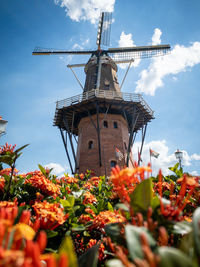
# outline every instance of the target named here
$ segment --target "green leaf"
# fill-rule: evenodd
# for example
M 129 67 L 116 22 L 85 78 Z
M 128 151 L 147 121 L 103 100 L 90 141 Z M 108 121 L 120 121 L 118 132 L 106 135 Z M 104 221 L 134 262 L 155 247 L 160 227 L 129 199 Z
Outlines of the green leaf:
M 12 156 L 10 155 L 1 155 L 0 158 L 0 162 L 3 163 L 4 163 L 10 166 L 11 167 L 14 161 Z
M 87 204 L 86 206 L 91 208 L 94 213 L 97 214 L 98 212 L 96 208 L 96 207 L 91 204 Z
M 107 205 L 109 211 L 114 211 L 113 207 L 109 201 Z
M 73 243 L 71 239 L 71 237 L 67 236 L 66 236 L 62 242 L 61 246 L 60 246 L 58 254 L 60 255 L 64 253 L 68 255 L 67 256 L 69 261 L 69 267 L 78 267 L 78 264 L 76 255 L 74 249 Z
M 197 254 L 198 257 L 200 257 L 200 208 L 197 208 L 194 213 L 193 215 L 193 219 L 192 223 L 193 227 L 194 237 L 195 250 Z
M 173 233 L 179 234 L 182 235 L 188 234 L 192 232 L 192 224 L 188 222 L 184 221 L 180 222 L 175 223 L 175 224 L 173 228 Z
M 13 245 L 14 236 L 16 229 L 14 229 L 14 231 L 13 229 L 9 235 L 9 238 L 7 248 L 7 250 L 11 249 L 12 243 Z
M 17 153 L 22 150 L 30 144 L 27 144 L 21 147 L 16 150 L 15 149 L 15 153 Z
M 169 247 L 164 247 L 164 246 L 158 248 L 158 253 L 161 258 L 161 260 L 159 264 L 159 267 L 194 267 L 192 260 L 190 260 L 188 256 L 179 250 L 175 248 Z
M 82 267 L 96 267 L 98 262 L 98 252 L 99 246 L 98 244 L 94 246 L 87 250 L 86 253 L 85 253 L 79 257 L 78 261 L 79 265 L 77 266 Z
M 73 226 L 72 231 L 84 231 L 86 229 L 85 226 L 81 225 L 78 225 L 74 227 Z
M 121 234 L 121 229 L 118 223 L 110 223 L 112 224 L 107 224 L 105 227 L 105 231 L 107 235 L 111 238 L 112 241 L 122 245 L 125 245 L 125 240 Z
M 64 208 L 67 207 L 71 207 L 70 202 L 68 200 L 60 199 L 60 203 Z
M 42 165 L 38 164 L 38 166 L 40 170 L 45 177 L 47 176 L 47 174 L 46 170 Z
M 158 196 L 154 196 L 152 200 L 151 205 L 152 209 L 154 210 L 158 207 L 160 206 L 160 200 Z
M 103 210 L 104 202 L 104 200 L 103 199 L 99 199 L 99 201 L 97 205 L 97 211 L 99 212 Z
M 155 249 L 156 245 L 156 242 L 148 232 L 146 228 L 144 227 L 138 227 L 131 225 L 126 225 L 125 230 L 125 235 L 129 252 L 132 259 L 133 261 L 136 257 L 137 258 L 143 259 L 143 253 L 141 245 L 141 234 L 145 234 L 145 235 L 147 238 L 149 244 L 152 249 Z
M 137 186 L 131 195 L 131 207 L 133 208 L 134 212 L 140 212 L 147 211 L 148 207 L 152 206 L 153 200 L 153 186 L 151 178 L 144 180 L 139 184 Z
M 106 262 L 106 267 L 124 267 L 123 263 L 119 260 L 117 259 L 112 259 Z
M 70 204 L 71 207 L 73 207 L 75 203 L 75 197 L 71 195 L 68 195 L 67 200 Z
M 114 206 L 118 209 L 119 209 L 129 212 L 129 208 L 124 204 L 122 203 L 118 203 Z
M 52 238 L 58 235 L 58 232 L 51 230 L 46 230 L 47 238 Z

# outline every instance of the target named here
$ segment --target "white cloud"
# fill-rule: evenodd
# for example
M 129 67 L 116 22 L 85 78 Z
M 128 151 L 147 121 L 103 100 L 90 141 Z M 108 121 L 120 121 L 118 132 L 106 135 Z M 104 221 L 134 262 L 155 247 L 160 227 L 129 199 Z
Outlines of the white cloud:
M 178 44 L 172 49 L 170 54 L 161 57 L 157 57 L 153 58 L 151 63 L 147 69 L 143 70 L 140 74 L 140 79 L 135 83 L 137 84 L 135 92 L 138 93 L 144 93 L 153 96 L 158 88 L 163 86 L 164 83 L 163 80 L 165 77 L 171 74 L 174 75 L 186 71 L 195 65 L 200 63 L 200 42 L 193 42 L 190 46 L 186 47 Z
M 53 168 L 52 173 L 52 174 L 57 175 L 63 174 L 65 170 L 60 164 L 56 163 L 48 163 L 50 164 L 46 164 L 44 167 L 49 169 Z
M 132 35 L 131 33 L 127 34 L 126 35 L 124 31 L 123 30 L 120 36 L 120 40 L 118 42 L 119 47 L 130 47 L 137 46 L 134 43 L 133 38 L 132 40 Z M 135 59 L 131 66 L 137 67 L 139 64 L 140 63 L 140 59 L 136 59 L 136 61 Z M 125 69 L 127 66 L 127 64 L 119 64 L 119 67 L 123 69 Z M 116 54 L 115 60 L 117 60 L 118 59 Z M 133 57 L 134 59 L 134 55 L 133 53 Z M 130 56 L 131 58 L 131 53 Z
M 162 34 L 162 32 L 159 28 L 155 28 L 154 33 L 152 37 L 152 45 L 157 45 L 161 44 L 161 39 L 160 38 Z
M 93 24 L 95 24 L 99 19 L 100 14 L 102 11 L 109 12 L 113 12 L 114 8 L 115 0 L 108 0 L 110 1 L 104 0 L 54 0 L 55 4 L 60 4 L 61 7 L 65 8 L 66 13 L 71 19 L 76 21 L 78 22 L 82 20 L 88 20 Z
M 191 159 L 194 160 L 195 160 L 199 161 L 200 159 L 200 155 L 199 155 L 195 153 L 192 155 L 191 154 Z
M 158 158 L 151 157 L 152 166 L 153 174 L 155 177 L 158 173 L 159 169 L 161 169 L 164 175 L 167 175 L 171 173 L 168 168 L 174 166 L 177 162 L 177 160 L 174 153 L 170 154 L 169 152 L 169 148 L 167 145 L 166 140 L 155 140 L 157 141 L 152 141 L 148 143 L 144 143 L 143 150 L 141 157 L 143 161 L 141 165 L 147 165 L 150 161 L 150 155 L 149 150 L 150 148 L 160 154 Z M 188 151 L 180 150 L 183 152 L 183 156 L 182 165 L 186 167 L 187 166 L 191 166 L 193 160 L 200 160 L 200 155 L 196 154 L 194 154 L 190 156 L 187 152 Z M 138 148 L 140 148 L 141 142 L 136 142 L 133 147 L 133 157 L 137 162 L 138 158 Z
M 133 43 L 135 42 L 132 40 L 132 35 L 131 33 L 127 34 L 123 33 L 125 32 L 123 30 L 120 36 L 120 39 L 118 43 L 119 45 L 119 47 L 126 47 L 137 46 Z
M 199 176 L 198 175 L 197 171 L 193 171 L 192 173 L 191 171 L 191 175 L 195 176 Z

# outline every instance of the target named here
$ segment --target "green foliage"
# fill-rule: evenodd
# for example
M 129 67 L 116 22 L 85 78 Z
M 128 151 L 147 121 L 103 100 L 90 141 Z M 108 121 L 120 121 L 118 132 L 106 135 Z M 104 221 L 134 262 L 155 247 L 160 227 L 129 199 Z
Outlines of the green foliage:
M 135 258 L 139 258 L 143 259 L 144 257 L 141 244 L 141 234 L 144 234 L 146 237 L 151 248 L 154 249 L 155 249 L 156 245 L 156 242 L 152 237 L 145 227 L 137 227 L 133 225 L 126 225 L 125 230 L 125 234 L 127 245 L 130 255 L 131 259 L 132 257 L 133 262 Z
M 19 207 L 18 214 L 13 223 L 15 224 L 19 223 L 22 212 L 28 209 L 31 213 L 31 224 L 34 223 L 36 214 L 32 206 L 35 201 L 46 201 L 49 203 L 54 203 L 63 209 L 63 213 L 67 215 L 65 220 L 62 224 L 50 229 L 44 229 L 47 235 L 48 241 L 46 252 L 51 252 L 58 253 L 58 259 L 62 253 L 67 254 L 70 267 L 95 267 L 97 266 L 120 267 L 124 266 L 120 258 L 116 259 L 115 248 L 119 247 L 122 249 L 123 256 L 134 265 L 138 259 L 146 262 L 145 249 L 140 237 L 145 237 L 146 245 L 153 256 L 160 258 L 161 260 L 158 266 L 164 267 L 187 266 L 198 266 L 200 255 L 200 208 L 196 209 L 193 216 L 193 221 L 190 223 L 183 220 L 183 215 L 191 214 L 199 204 L 199 198 L 193 196 L 187 199 L 188 203 L 176 221 L 172 219 L 168 220 L 161 212 L 159 196 L 154 187 L 158 181 L 158 177 L 146 179 L 137 184 L 134 190 L 130 195 L 131 203 L 121 203 L 118 198 L 113 199 L 112 196 L 113 191 L 112 186 L 107 180 L 105 176 L 99 177 L 98 185 L 91 185 L 91 189 L 87 189 L 86 185 L 91 177 L 91 171 L 87 172 L 83 178 L 76 175 L 77 180 L 74 182 L 68 182 L 57 179 L 57 177 L 51 173 L 52 169 L 46 170 L 42 165 L 38 165 L 42 175 L 46 177 L 45 181 L 49 181 L 51 185 L 58 186 L 60 192 L 55 195 L 48 195 L 39 188 L 34 186 L 27 182 L 31 175 L 21 176 L 14 173 L 16 162 L 20 155 L 22 150 L 26 145 L 13 152 L 8 151 L 0 155 L 0 169 L 3 163 L 8 165 L 12 168 L 10 175 L 1 175 L 5 178 L 4 196 L 0 195 L 2 200 L 11 201 L 17 198 L 18 204 L 24 203 Z M 99 215 L 102 211 L 106 211 L 110 214 L 117 213 L 124 216 L 124 221 L 120 223 L 108 223 L 110 217 L 104 219 L 105 226 L 101 228 L 93 225 L 94 218 Z M 163 177 L 163 181 L 168 185 L 173 182 L 174 186 L 173 196 L 176 200 L 181 188 L 176 182 L 179 177 L 182 177 L 182 170 L 177 164 L 169 169 L 175 174 Z M 163 193 L 163 197 L 162 201 L 164 209 L 171 208 L 170 212 L 174 213 L 178 210 L 177 201 L 171 201 L 170 190 L 162 187 Z M 171 247 L 163 246 L 159 247 L 160 237 L 160 229 L 164 224 L 167 234 L 172 240 L 168 243 Z M 6 234 L 3 241 L 4 244 L 8 240 L 7 248 L 11 248 L 13 243 L 15 232 L 11 231 L 10 237 Z M 88 191 L 98 200 L 93 202 L 84 203 L 84 193 Z M 100 245 L 103 241 L 106 248 L 105 257 L 102 261 L 98 260 Z M 109 236 L 112 245 L 115 249 L 111 249 L 106 241 Z M 92 238 L 95 245 L 88 249 L 88 245 Z M 85 222 L 80 220 L 82 214 L 89 220 Z M 199 188 L 194 192 L 199 196 Z M 186 196 L 190 190 L 187 187 Z M 149 209 L 153 212 L 149 216 Z
M 135 213 L 136 212 L 145 212 L 151 206 L 155 206 L 157 198 L 155 197 L 154 196 L 152 179 L 150 178 L 145 180 L 144 180 L 139 184 L 137 186 L 131 195 L 131 206 Z
M 96 267 L 98 263 L 98 253 L 99 245 L 97 245 L 99 244 L 95 245 L 89 249 L 88 248 L 87 252 L 80 256 L 78 261 L 79 265 L 77 266 L 82 267 Z
M 182 252 L 179 250 L 175 248 L 167 247 L 159 247 L 158 249 L 158 253 L 161 258 L 161 260 L 159 266 L 160 267 L 193 267 L 197 266 Z
M 62 243 L 59 249 L 58 254 L 61 255 L 64 253 L 65 254 L 68 256 L 69 263 L 69 267 L 78 267 L 78 263 L 77 258 L 75 254 L 73 243 L 70 237 L 68 236 L 66 236 L 62 242 Z

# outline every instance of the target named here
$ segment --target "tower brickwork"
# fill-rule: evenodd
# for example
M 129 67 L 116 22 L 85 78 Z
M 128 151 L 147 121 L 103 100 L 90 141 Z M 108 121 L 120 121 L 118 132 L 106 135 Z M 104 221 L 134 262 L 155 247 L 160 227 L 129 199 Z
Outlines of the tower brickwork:
M 86 117 L 81 120 L 78 127 L 78 139 L 77 154 L 77 158 L 79 169 L 79 173 L 85 172 L 87 169 L 92 170 L 99 175 L 110 175 L 111 168 L 116 164 L 123 168 L 126 164 L 127 146 L 128 148 L 129 136 L 127 123 L 122 115 L 110 114 L 100 114 L 99 117 L 100 133 L 101 155 L 101 167 L 99 161 L 99 154 L 98 141 L 97 130 L 91 122 L 91 118 L 96 125 L 97 128 L 97 115 L 94 115 L 90 118 Z M 116 148 L 120 150 L 124 157 L 121 160 L 116 153 Z M 132 166 L 132 157 L 129 162 L 129 166 Z

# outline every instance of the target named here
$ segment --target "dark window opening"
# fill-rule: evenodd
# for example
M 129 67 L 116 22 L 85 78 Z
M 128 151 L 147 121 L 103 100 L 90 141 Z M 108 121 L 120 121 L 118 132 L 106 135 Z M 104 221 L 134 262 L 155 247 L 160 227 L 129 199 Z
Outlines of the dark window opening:
M 118 126 L 117 122 L 114 122 L 113 124 L 114 128 L 118 128 Z
M 88 149 L 92 149 L 93 147 L 93 141 L 89 141 L 88 145 Z
M 103 123 L 104 128 L 108 128 L 108 123 L 109 122 L 105 121 Z
M 113 167 L 115 167 L 117 163 L 117 162 L 113 160 L 113 161 L 110 162 L 110 166 Z
M 124 143 L 124 146 L 127 151 L 127 146 L 125 141 Z
M 105 90 L 109 90 L 110 85 L 105 85 L 104 88 Z

